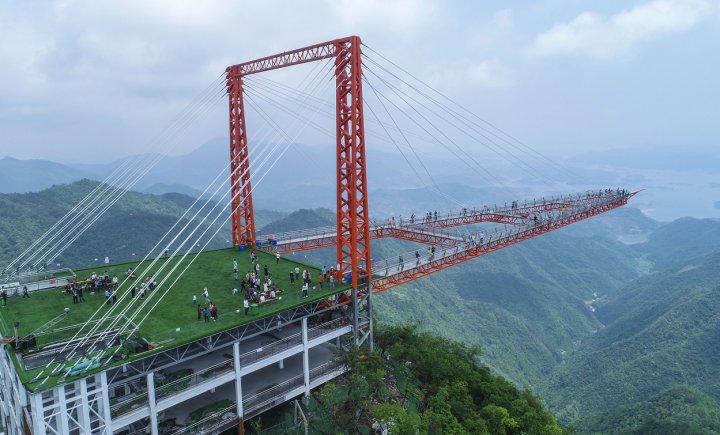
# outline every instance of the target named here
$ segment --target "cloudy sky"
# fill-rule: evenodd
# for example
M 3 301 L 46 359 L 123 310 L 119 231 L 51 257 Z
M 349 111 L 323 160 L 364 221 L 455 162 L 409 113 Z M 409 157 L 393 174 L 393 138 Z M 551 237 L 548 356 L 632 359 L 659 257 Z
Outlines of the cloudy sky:
M 135 0 L 119 2 L 78 1 L 36 2 L 0 0 L 0 156 L 86 162 L 102 161 L 149 150 L 147 143 L 195 96 L 222 73 L 226 65 L 350 34 L 360 35 L 365 43 L 545 154 L 557 154 L 632 147 L 716 146 L 720 137 L 720 1 L 712 0 L 587 1 L 583 0 L 487 1 L 396 0 L 256 1 Z M 217 110 L 185 135 L 176 152 L 187 152 L 208 140 L 226 135 L 225 107 L 219 104 Z

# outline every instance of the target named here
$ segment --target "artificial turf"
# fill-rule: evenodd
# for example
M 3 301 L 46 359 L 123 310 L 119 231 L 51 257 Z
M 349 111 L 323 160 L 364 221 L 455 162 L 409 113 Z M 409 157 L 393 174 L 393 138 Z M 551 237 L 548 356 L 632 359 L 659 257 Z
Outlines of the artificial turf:
M 155 279 L 159 284 L 166 275 L 170 278 L 154 290 L 147 293 L 148 303 L 134 320 L 136 325 L 159 299 L 158 304 L 140 325 L 138 335 L 157 345 L 156 349 L 167 349 L 313 301 L 327 297 L 350 288 L 346 285 L 321 289 L 317 283 L 318 269 L 292 260 L 290 255 L 281 257 L 278 265 L 274 255 L 258 250 L 257 254 L 264 283 L 263 266 L 267 265 L 275 286 L 284 290 L 280 300 L 260 305 L 258 315 L 245 315 L 243 308 L 243 293 L 232 294 L 232 288 L 240 288 L 240 282 L 233 279 L 233 259 L 237 259 L 239 272 L 238 280 L 242 279 L 251 268 L 250 250 L 240 251 L 228 248 L 200 253 L 192 264 L 172 288 L 160 299 L 170 285 L 193 257 L 189 255 L 172 274 L 167 273 L 179 261 L 179 257 L 160 260 L 150 271 L 155 271 L 164 266 L 163 270 L 154 274 Z M 66 306 L 71 310 L 53 329 L 84 323 L 100 308 L 96 318 L 111 309 L 105 302 L 104 290 L 94 294 L 84 293 L 85 302 L 72 304 L 72 296 L 59 289 L 51 289 L 31 293 L 29 300 L 16 295 L 9 298 L 7 306 L 0 307 L 0 314 L 4 321 L 2 326 L 4 335 L 13 335 L 8 326 L 20 321 L 20 337 L 25 336 L 62 313 Z M 137 308 L 144 300 L 138 297 L 122 296 L 130 291 L 130 287 L 139 286 L 144 265 L 136 263 L 124 263 L 99 268 L 76 271 L 78 279 L 88 278 L 94 271 L 101 275 L 107 270 L 111 277 L 115 275 L 123 283 L 126 270 L 131 266 L 138 274 L 137 280 L 129 280 L 119 286 L 117 293 L 118 302 L 112 314 L 118 313 L 129 304 Z M 204 287 L 208 288 L 210 299 L 219 308 L 218 321 L 197 321 L 197 305 L 192 302 L 193 295 L 197 296 L 197 302 L 205 306 Z M 301 282 L 290 283 L 289 275 L 296 267 L 309 272 L 315 289 L 311 286 L 308 298 L 301 298 Z M 129 316 L 135 310 L 129 310 L 125 316 Z M 43 347 L 42 339 L 37 344 Z

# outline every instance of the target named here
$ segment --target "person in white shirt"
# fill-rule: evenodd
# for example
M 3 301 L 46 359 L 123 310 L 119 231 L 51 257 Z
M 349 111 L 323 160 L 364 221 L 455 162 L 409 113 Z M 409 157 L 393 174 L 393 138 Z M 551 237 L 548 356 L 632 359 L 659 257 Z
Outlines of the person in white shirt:
M 244 309 L 245 315 L 247 315 L 249 311 L 249 301 L 246 299 L 244 299 Z
M 265 303 L 265 298 L 264 294 L 261 294 L 260 297 L 260 302 L 261 304 Z

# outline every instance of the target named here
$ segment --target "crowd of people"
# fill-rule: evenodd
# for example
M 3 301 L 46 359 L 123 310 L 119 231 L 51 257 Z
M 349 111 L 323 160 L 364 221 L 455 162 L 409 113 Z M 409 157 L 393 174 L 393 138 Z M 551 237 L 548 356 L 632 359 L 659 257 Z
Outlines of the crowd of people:
M 232 259 L 232 278 L 235 284 L 230 290 L 232 295 L 242 295 L 244 315 L 249 315 L 251 307 L 255 305 L 262 305 L 283 299 L 281 295 L 287 291 L 279 287 L 275 282 L 271 268 L 266 264 L 261 264 L 258 258 L 257 251 L 253 250 L 250 254 L 250 269 L 244 274 L 240 273 L 237 259 Z M 335 288 L 338 282 L 339 274 L 334 267 L 323 266 L 318 275 L 313 278 L 313 274 L 307 270 L 301 270 L 300 266 L 295 266 L 289 273 L 289 281 L 291 286 L 297 284 L 303 298 L 309 297 L 310 290 L 318 287 L 322 289 L 326 288 Z M 197 310 L 198 321 L 216 321 L 218 317 L 218 308 L 210 296 L 210 291 L 205 287 L 200 295 L 205 301 L 198 301 L 198 295 L 192 295 L 192 304 Z M 280 254 L 275 253 L 275 265 L 280 263 Z

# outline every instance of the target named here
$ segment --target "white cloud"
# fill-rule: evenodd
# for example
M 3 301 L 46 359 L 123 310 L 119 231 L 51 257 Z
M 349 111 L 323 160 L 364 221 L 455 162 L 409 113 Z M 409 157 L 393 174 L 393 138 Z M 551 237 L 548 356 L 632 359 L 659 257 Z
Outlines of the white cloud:
M 508 67 L 496 59 L 489 59 L 466 68 L 465 73 L 468 81 L 482 87 L 488 88 L 505 89 L 511 87 L 514 83 L 513 75 L 509 67 Z
M 491 58 L 467 65 L 444 68 L 432 75 L 429 81 L 434 87 L 445 88 L 463 88 L 472 87 L 480 89 L 507 89 L 513 87 L 515 83 L 514 73 L 510 67 L 496 58 Z
M 687 30 L 716 13 L 718 9 L 717 2 L 706 0 L 655 0 L 650 2 L 637 5 L 631 9 L 620 12 L 606 19 L 593 12 L 584 12 L 569 22 L 557 24 L 549 30 L 538 35 L 528 50 L 532 56 L 543 57 L 562 55 L 582 55 L 599 59 L 608 59 L 624 55 L 633 50 L 640 43 Z
M 156 132 L 202 89 L 223 72 L 226 66 L 277 52 L 352 34 L 363 36 L 372 47 L 384 53 L 387 46 L 403 45 L 397 41 L 415 40 L 442 12 L 438 0 L 416 0 L 351 2 L 347 0 L 309 0 L 304 2 L 215 0 L 200 2 L 193 0 L 131 0 L 119 2 L 98 2 L 90 0 L 59 0 L 41 4 L 33 2 L 0 2 L 0 115 L 4 116 L 0 129 L 11 130 L 15 136 L 0 144 L 0 156 L 18 151 L 10 148 L 25 140 L 24 133 L 12 117 L 20 114 L 38 124 L 47 125 L 40 117 L 60 113 L 80 119 L 101 119 L 121 130 L 136 132 L 136 136 L 149 136 Z M 88 144 L 74 137 L 53 137 L 49 127 L 38 133 L 37 149 L 58 141 L 71 143 L 78 148 L 95 149 L 95 143 Z M 124 152 L 138 152 L 144 146 L 133 137 Z M 210 137 L 227 133 L 222 129 L 203 133 Z M 96 121 L 82 126 L 87 131 L 98 129 Z M 218 111 L 226 107 L 220 101 Z

